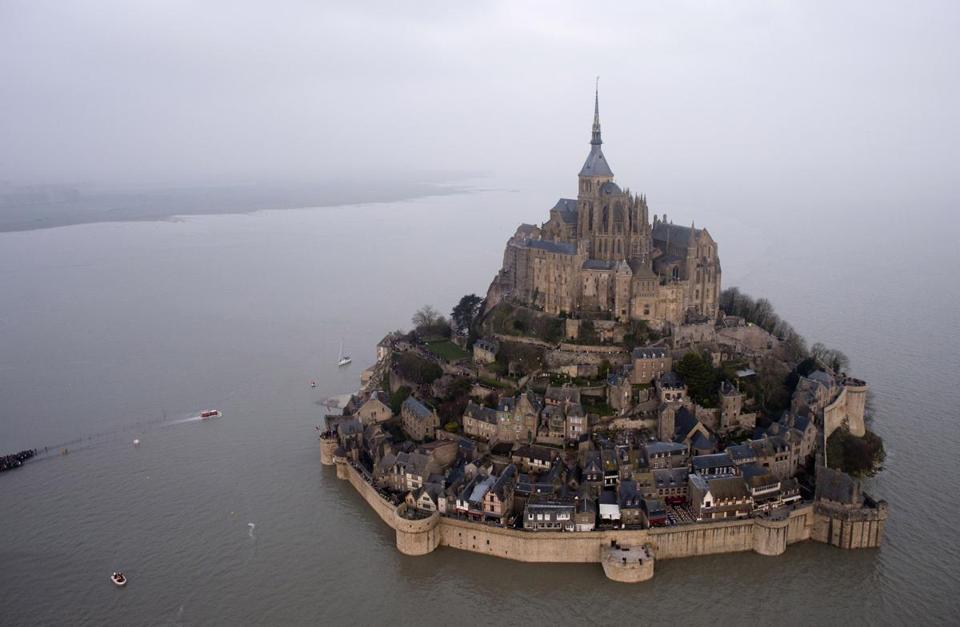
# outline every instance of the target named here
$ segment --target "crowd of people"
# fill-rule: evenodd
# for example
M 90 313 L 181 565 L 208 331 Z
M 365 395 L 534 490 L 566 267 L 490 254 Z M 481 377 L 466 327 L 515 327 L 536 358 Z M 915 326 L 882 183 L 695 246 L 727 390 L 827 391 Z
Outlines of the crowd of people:
M 0 457 L 0 472 L 19 467 L 26 461 L 35 456 L 38 452 L 34 449 L 27 449 L 14 454 L 7 455 Z

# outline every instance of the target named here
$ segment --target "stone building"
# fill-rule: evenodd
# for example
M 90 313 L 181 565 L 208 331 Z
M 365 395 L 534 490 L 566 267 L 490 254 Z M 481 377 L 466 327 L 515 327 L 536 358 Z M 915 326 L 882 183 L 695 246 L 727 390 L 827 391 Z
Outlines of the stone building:
M 434 437 L 440 422 L 439 417 L 435 411 L 429 408 L 418 400 L 411 396 L 404 401 L 401 407 L 401 413 L 403 429 L 412 440 L 419 441 Z
M 389 403 L 389 396 L 383 391 L 377 390 L 372 393 L 366 402 L 359 407 L 356 413 L 357 416 L 364 425 L 378 424 L 392 418 L 393 413 Z
M 463 425 L 464 433 L 468 436 L 487 441 L 495 439 L 498 428 L 498 423 L 497 410 L 482 406 L 470 401 L 465 409 L 463 416 Z
M 549 212 L 549 219 L 539 227 L 522 225 L 507 244 L 502 269 L 492 283 L 486 299 L 488 309 L 507 297 L 554 314 L 605 314 L 621 321 L 645 320 L 656 326 L 679 325 L 688 314 L 716 318 L 722 276 L 716 243 L 707 230 L 671 224 L 666 216 L 650 219 L 647 199 L 619 186 L 603 153 L 597 96 L 589 153 L 578 175 L 578 198 L 561 198 Z
M 476 341 L 473 346 L 473 357 L 475 362 L 479 364 L 493 364 L 496 360 L 496 356 L 499 350 L 499 342 L 492 338 L 481 338 Z
M 634 349 L 631 356 L 632 360 L 631 383 L 636 384 L 648 384 L 672 370 L 672 359 L 666 348 L 660 347 L 643 347 Z
M 866 398 L 868 386 L 864 381 L 843 375 L 836 376 L 830 373 L 820 370 L 812 373 L 806 377 L 801 377 L 794 392 L 791 403 L 791 411 L 798 414 L 805 413 L 815 416 L 824 433 L 824 437 L 828 438 L 839 427 L 846 426 L 854 436 L 861 437 L 865 434 L 865 426 L 864 422 Z

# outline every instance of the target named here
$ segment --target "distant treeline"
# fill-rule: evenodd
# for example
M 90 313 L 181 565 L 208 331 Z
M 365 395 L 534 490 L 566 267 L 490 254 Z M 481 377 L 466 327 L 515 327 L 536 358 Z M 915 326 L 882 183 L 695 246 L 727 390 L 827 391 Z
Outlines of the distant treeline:
M 809 358 L 815 363 L 831 369 L 836 373 L 844 372 L 849 366 L 849 359 L 841 350 L 829 348 L 819 342 L 814 344 L 808 349 L 805 339 L 786 321 L 777 314 L 770 302 L 766 298 L 753 299 L 750 295 L 743 293 L 736 287 L 730 287 L 720 293 L 719 307 L 729 315 L 739 316 L 769 332 L 781 340 L 790 360 L 797 363 Z
M 748 322 L 753 323 L 767 331 L 782 341 L 791 360 L 798 362 L 809 356 L 806 340 L 794 329 L 790 323 L 782 319 L 775 311 L 771 302 L 765 298 L 754 299 L 750 295 L 743 293 L 736 287 L 731 287 L 722 291 L 719 298 L 719 306 L 727 314 L 744 318 Z

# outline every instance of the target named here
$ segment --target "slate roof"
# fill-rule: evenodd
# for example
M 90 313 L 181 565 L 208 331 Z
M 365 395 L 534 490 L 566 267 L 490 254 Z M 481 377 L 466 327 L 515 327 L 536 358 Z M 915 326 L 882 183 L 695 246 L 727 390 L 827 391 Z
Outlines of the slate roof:
M 725 477 L 710 479 L 707 481 L 711 493 L 716 500 L 723 500 L 742 499 L 749 496 L 746 486 L 742 479 L 738 477 Z
M 529 248 L 538 249 L 557 254 L 572 255 L 576 254 L 576 245 L 569 243 L 557 242 L 546 240 L 533 239 L 528 241 L 524 244 Z
M 694 414 L 685 407 L 681 407 L 676 411 L 675 418 L 675 438 L 685 439 L 690 432 L 696 427 L 699 421 Z
M 496 339 L 492 338 L 481 338 L 476 341 L 474 345 L 482 350 L 486 350 L 490 352 L 495 353 L 499 350 L 499 343 Z
M 739 444 L 728 446 L 725 451 L 731 458 L 734 462 L 740 462 L 756 458 L 756 453 L 752 447 L 748 444 Z
M 857 481 L 844 472 L 824 467 L 818 465 L 816 475 L 816 500 L 827 500 L 845 504 L 857 504 L 859 499 L 859 486 Z
M 558 402 L 569 401 L 579 403 L 580 401 L 580 393 L 579 389 L 574 387 L 548 386 L 545 392 L 545 398 L 548 400 Z
M 616 264 L 611 261 L 592 259 L 586 259 L 582 265 L 582 269 L 591 270 L 612 270 Z
M 418 418 L 423 419 L 428 418 L 432 415 L 432 411 L 417 399 L 411 396 L 406 399 L 403 403 L 403 408 Z
M 577 201 L 573 199 L 560 198 L 552 209 L 556 210 L 563 221 L 569 223 L 575 223 L 577 220 Z
M 656 441 L 654 442 L 649 442 L 644 445 L 648 456 L 651 456 L 670 453 L 681 453 L 687 450 L 687 446 L 677 443 Z
M 490 408 L 479 405 L 470 400 L 465 408 L 464 415 L 479 420 L 493 424 L 497 424 L 497 414 L 495 410 Z
M 634 359 L 657 359 L 664 358 L 667 352 L 665 348 L 659 347 L 638 347 L 633 350 L 632 355 Z
M 701 450 L 711 450 L 716 448 L 716 439 L 712 436 L 704 436 L 703 432 L 698 432 L 691 441 L 691 444 L 694 449 Z
M 505 468 L 491 488 L 490 491 L 498 497 L 501 501 L 505 499 L 507 486 L 508 487 L 514 482 L 517 468 L 512 464 Z
M 671 370 L 663 374 L 660 378 L 660 386 L 666 388 L 673 388 L 675 389 L 683 387 L 684 383 L 682 377 L 676 372 Z
M 699 471 L 720 468 L 729 467 L 733 465 L 730 455 L 725 452 L 721 453 L 695 456 L 692 460 L 692 464 L 694 471 Z
M 690 227 L 671 224 L 659 221 L 654 224 L 652 231 L 653 239 L 666 242 L 669 236 L 670 244 L 681 245 L 685 246 L 688 243 L 690 235 Z M 695 230 L 697 237 L 703 231 L 700 229 Z
M 622 191 L 617 184 L 611 181 L 609 181 L 600 186 L 600 190 L 599 190 L 601 194 L 606 195 L 618 195 L 622 194 Z
M 686 484 L 690 475 L 688 468 L 670 468 L 668 469 L 656 469 L 652 471 L 655 484 L 658 489 L 680 487 Z
M 606 160 L 599 145 L 592 145 L 591 150 L 578 176 L 594 176 L 613 177 L 613 173 Z

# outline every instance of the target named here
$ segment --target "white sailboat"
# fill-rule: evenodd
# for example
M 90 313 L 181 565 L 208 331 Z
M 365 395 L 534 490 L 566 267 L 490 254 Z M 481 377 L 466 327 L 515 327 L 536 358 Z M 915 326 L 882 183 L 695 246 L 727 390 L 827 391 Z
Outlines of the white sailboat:
M 341 367 L 351 363 L 352 359 L 349 355 L 344 355 L 343 350 L 343 343 L 341 340 L 338 361 L 338 367 Z

